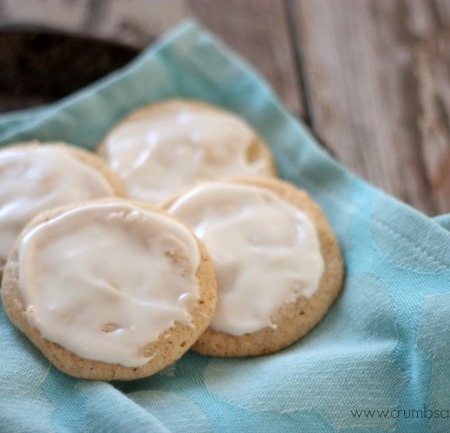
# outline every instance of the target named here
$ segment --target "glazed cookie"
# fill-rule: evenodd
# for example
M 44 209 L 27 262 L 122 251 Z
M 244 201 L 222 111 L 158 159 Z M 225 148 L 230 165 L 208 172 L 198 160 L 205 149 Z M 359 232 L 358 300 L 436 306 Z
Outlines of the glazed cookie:
M 31 142 L 18 144 L 0 149 L 0 278 L 9 252 L 16 238 L 26 223 L 39 213 L 53 207 L 80 201 L 118 195 L 124 195 L 124 190 L 121 183 L 101 158 L 92 153 L 63 143 L 40 144 L 39 142 Z
M 104 199 L 54 209 L 40 214 L 27 225 L 16 242 L 5 267 L 2 294 L 5 309 L 10 319 L 59 370 L 77 377 L 100 380 L 129 380 L 149 376 L 181 357 L 207 327 L 212 317 L 216 301 L 216 283 L 213 266 L 203 245 L 184 225 L 149 205 L 117 199 Z
M 339 293 L 343 282 L 343 262 L 337 240 L 322 211 L 305 192 L 287 183 L 273 179 L 242 179 L 234 181 L 199 184 L 170 200 L 165 205 L 169 212 L 192 228 L 209 250 L 216 269 L 218 288 L 218 302 L 216 311 L 210 326 L 193 347 L 198 353 L 224 357 L 260 355 L 275 352 L 291 344 L 303 336 L 321 320 Z
M 273 158 L 266 144 L 250 126 L 234 114 L 204 103 L 180 100 L 170 100 L 143 107 L 133 112 L 110 131 L 99 147 L 99 152 L 123 181 L 129 197 L 154 203 L 160 203 L 184 187 L 201 180 L 213 180 L 239 176 L 263 177 L 276 175 Z

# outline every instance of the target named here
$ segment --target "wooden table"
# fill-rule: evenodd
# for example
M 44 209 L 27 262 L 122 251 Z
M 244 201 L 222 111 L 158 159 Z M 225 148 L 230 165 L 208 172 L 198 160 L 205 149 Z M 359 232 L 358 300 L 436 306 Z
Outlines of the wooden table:
M 265 76 L 290 110 L 305 121 L 329 151 L 343 164 L 367 180 L 429 215 L 450 212 L 450 0 L 88 0 L 0 0 L 0 24 L 39 24 L 120 42 L 138 50 L 184 18 L 193 16 L 222 38 Z M 11 102 L 0 91 L 0 108 L 11 107 Z M 104 72 L 116 65 L 113 61 L 103 59 Z M 132 55 L 123 47 L 121 61 L 125 62 Z M 37 103 L 32 94 L 27 104 Z

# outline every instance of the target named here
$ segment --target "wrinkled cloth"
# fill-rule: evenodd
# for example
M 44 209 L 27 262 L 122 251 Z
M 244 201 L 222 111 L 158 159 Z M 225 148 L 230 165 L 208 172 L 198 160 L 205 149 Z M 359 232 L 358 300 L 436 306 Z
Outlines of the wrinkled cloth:
M 265 81 L 247 64 L 212 35 L 193 22 L 188 22 L 174 30 L 123 68 L 77 93 L 45 107 L 0 116 L 0 142 L 4 144 L 23 140 L 66 141 L 92 150 L 112 125 L 135 107 L 172 97 L 193 98 L 219 105 L 245 118 L 268 142 L 275 156 L 281 177 L 307 190 L 323 208 L 339 239 L 346 265 L 346 282 L 342 293 L 321 323 L 302 340 L 277 354 L 246 359 L 221 359 L 188 353 L 180 360 L 152 377 L 135 381 L 110 383 L 77 379 L 57 371 L 11 323 L 0 308 L 0 432 L 225 432 L 352 432 L 450 432 L 450 218 L 444 215 L 432 220 L 362 181 L 332 159 L 303 125 L 285 109 Z

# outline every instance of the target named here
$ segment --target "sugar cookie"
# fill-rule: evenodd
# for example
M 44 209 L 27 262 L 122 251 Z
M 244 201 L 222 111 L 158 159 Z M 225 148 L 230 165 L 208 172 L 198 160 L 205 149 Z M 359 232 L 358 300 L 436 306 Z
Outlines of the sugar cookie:
M 213 314 L 216 301 L 216 283 L 213 266 L 203 245 L 184 225 L 150 205 L 117 199 L 104 199 L 49 210 L 39 215 L 27 225 L 16 242 L 6 264 L 2 284 L 2 296 L 5 309 L 12 322 L 29 338 L 58 369 L 73 376 L 97 380 L 134 379 L 151 375 L 182 356 L 207 327 Z
M 53 207 L 80 201 L 118 195 L 124 195 L 124 190 L 120 182 L 115 175 L 101 159 L 96 154 L 62 143 L 41 144 L 37 142 L 29 142 L 6 147 L 0 149 L 0 278 L 8 254 L 16 238 L 26 223 L 39 213 Z
M 192 348 L 203 354 L 219 356 L 245 356 L 267 354 L 277 351 L 293 343 L 307 333 L 325 314 L 341 289 L 343 278 L 343 262 L 338 243 L 334 234 L 319 206 L 312 201 L 308 194 L 287 183 L 273 179 L 241 179 L 236 181 L 203 183 L 189 189 L 165 203 L 168 212 L 187 224 L 205 244 L 215 265 L 218 284 L 218 302 L 216 311 L 210 326 Z
M 276 171 L 272 156 L 266 144 L 247 123 L 236 115 L 205 103 L 183 100 L 171 100 L 146 106 L 135 111 L 121 121 L 107 134 L 99 148 L 99 153 L 103 156 L 125 185 L 129 197 L 158 204 L 186 186 L 201 180 L 212 180 L 240 176 L 263 177 L 275 175 Z

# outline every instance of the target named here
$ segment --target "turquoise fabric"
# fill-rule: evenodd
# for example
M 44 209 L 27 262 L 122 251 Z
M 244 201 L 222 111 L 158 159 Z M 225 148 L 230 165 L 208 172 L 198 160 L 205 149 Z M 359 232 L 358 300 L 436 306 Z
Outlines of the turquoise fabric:
M 343 292 L 324 320 L 304 339 L 278 354 L 250 359 L 217 359 L 190 353 L 155 376 L 138 381 L 107 383 L 75 379 L 57 371 L 44 358 L 8 321 L 2 309 L 0 315 L 0 432 L 259 432 L 368 432 L 450 432 L 450 247 L 449 218 L 430 219 L 363 182 L 338 164 L 320 147 L 306 128 L 285 109 L 263 79 L 212 35 L 190 22 L 177 29 L 126 67 L 76 94 L 44 108 L 9 114 L 0 119 L 0 141 L 4 144 L 22 139 L 64 140 L 92 149 L 113 123 L 130 110 L 145 103 L 172 97 L 196 98 L 220 105 L 246 118 L 265 138 L 274 152 L 282 177 L 309 191 L 325 211 L 339 238 L 345 259 L 347 276 Z

